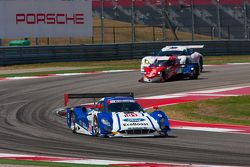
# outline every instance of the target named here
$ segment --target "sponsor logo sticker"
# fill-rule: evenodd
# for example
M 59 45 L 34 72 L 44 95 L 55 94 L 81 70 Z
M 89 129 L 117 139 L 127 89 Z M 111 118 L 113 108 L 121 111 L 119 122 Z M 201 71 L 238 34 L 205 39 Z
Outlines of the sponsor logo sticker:
M 142 118 L 125 118 L 127 119 L 123 119 L 123 121 L 128 122 L 141 122 L 146 120 Z
M 128 113 L 123 116 L 127 117 L 138 117 L 138 114 L 134 113 Z
M 150 124 L 146 123 L 142 123 L 134 122 L 132 123 L 123 123 L 123 126 L 148 126 Z

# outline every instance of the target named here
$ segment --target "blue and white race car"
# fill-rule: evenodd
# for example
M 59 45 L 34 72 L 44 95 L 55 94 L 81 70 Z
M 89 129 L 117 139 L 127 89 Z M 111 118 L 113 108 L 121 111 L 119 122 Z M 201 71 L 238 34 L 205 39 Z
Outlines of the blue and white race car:
M 201 73 L 203 69 L 203 64 L 204 58 L 202 54 L 192 50 L 195 49 L 200 49 L 204 47 L 204 45 L 188 45 L 186 46 L 166 46 L 162 48 L 159 52 L 152 56 L 148 56 L 144 57 L 141 61 L 141 73 L 144 73 L 144 69 L 154 63 L 157 59 L 162 57 L 177 56 L 177 57 L 179 60 L 181 65 L 185 65 L 190 64 L 187 62 L 191 61 L 191 63 L 195 63 L 198 64 Z
M 135 101 L 133 93 L 102 93 L 80 94 L 65 94 L 65 105 L 68 106 L 68 102 L 70 98 L 101 98 L 98 102 L 91 107 L 84 105 L 69 107 L 66 108 L 67 116 L 67 125 L 74 133 L 78 133 L 95 136 L 110 137 L 146 137 L 163 136 L 167 136 L 170 129 L 168 118 L 165 113 L 157 109 L 157 106 L 154 111 L 150 113 L 145 112 L 139 104 Z

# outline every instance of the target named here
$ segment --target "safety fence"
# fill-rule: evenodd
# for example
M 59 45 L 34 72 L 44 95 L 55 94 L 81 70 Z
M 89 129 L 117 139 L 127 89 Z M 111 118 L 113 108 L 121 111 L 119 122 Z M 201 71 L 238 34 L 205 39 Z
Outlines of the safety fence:
M 139 59 L 145 56 L 153 55 L 153 52 L 158 51 L 163 47 L 167 45 L 202 45 L 206 46 L 202 49 L 195 50 L 199 52 L 205 56 L 220 55 L 250 55 L 250 41 L 246 40 L 245 41 L 239 40 L 231 41 L 183 41 L 161 42 L 132 43 L 107 44 L 93 45 L 78 45 L 56 46 L 38 46 L 16 47 L 0 47 L 0 65 L 28 64 L 35 63 L 57 62 L 80 61 L 92 61 L 115 60 Z

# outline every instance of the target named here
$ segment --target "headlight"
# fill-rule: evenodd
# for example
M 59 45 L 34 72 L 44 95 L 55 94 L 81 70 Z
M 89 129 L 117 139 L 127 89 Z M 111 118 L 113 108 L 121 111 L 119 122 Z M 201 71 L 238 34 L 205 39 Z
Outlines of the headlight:
M 194 70 L 193 66 L 191 69 L 192 70 Z
M 109 121 L 105 119 L 101 119 L 102 124 L 103 124 L 107 126 L 111 126 L 110 122 Z
M 146 58 L 144 61 L 144 64 L 150 64 L 150 63 Z
M 161 73 L 162 72 L 158 72 L 159 76 Z

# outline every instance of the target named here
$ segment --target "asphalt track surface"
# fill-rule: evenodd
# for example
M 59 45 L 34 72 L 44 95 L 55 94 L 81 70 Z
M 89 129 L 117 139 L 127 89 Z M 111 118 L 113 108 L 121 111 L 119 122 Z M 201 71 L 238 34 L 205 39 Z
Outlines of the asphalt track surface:
M 74 134 L 66 126 L 65 119 L 58 117 L 55 113 L 55 109 L 63 106 L 63 93 L 69 93 L 122 92 L 131 91 L 135 92 L 136 97 L 141 97 L 207 89 L 246 85 L 250 85 L 250 65 L 229 65 L 224 66 L 207 67 L 198 80 L 186 80 L 163 83 L 140 83 L 137 81 L 140 77 L 139 72 L 130 72 L 74 76 L 8 81 L 0 81 L 0 153 L 15 153 L 60 156 L 98 158 L 103 159 L 141 161 L 193 163 L 224 165 L 250 165 L 250 135 L 225 133 L 179 130 L 173 130 L 170 137 L 164 138 L 100 138 Z M 71 104 L 81 103 L 79 101 L 72 101 Z

